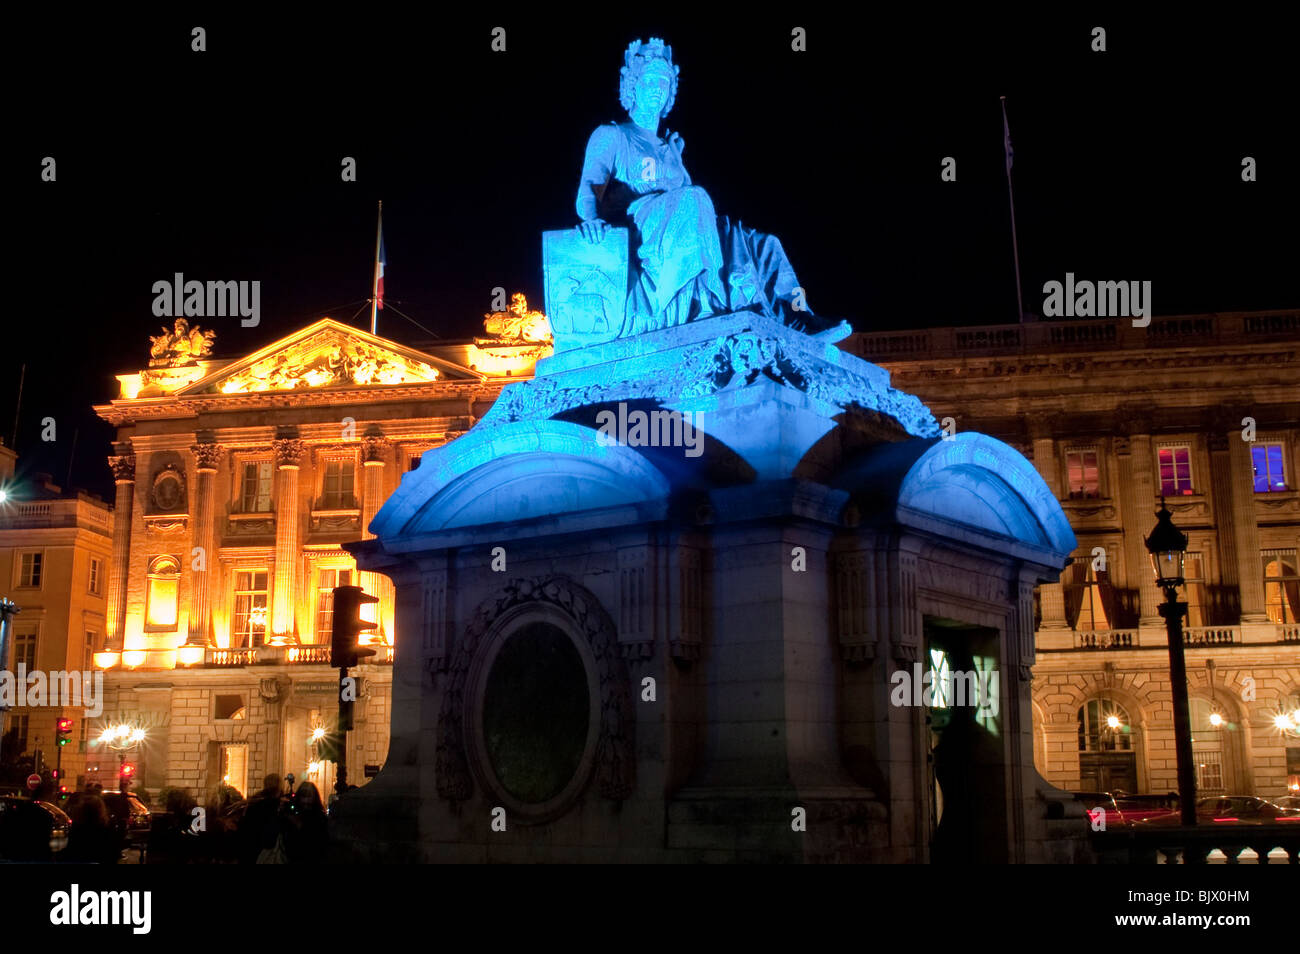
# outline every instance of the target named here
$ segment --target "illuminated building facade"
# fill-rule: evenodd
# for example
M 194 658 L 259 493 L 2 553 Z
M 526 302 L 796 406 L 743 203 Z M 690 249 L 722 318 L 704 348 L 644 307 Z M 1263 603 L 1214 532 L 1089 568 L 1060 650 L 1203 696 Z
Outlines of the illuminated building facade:
M 332 726 L 337 710 L 337 671 L 328 666 L 333 586 L 353 583 L 380 597 L 372 614 L 374 654 L 358 668 L 359 694 L 349 745 L 349 781 L 357 785 L 382 764 L 388 749 L 391 664 L 395 639 L 392 590 L 381 577 L 359 572 L 342 544 L 363 539 L 373 514 L 425 452 L 465 432 L 491 406 L 503 381 L 526 375 L 550 345 L 510 325 L 510 316 L 529 314 L 519 295 L 510 311 L 495 314 L 494 337 L 418 350 L 326 318 L 235 361 L 212 358 L 197 331 L 182 327 L 155 340 L 150 368 L 120 375 L 120 396 L 95 410 L 118 429 L 110 462 L 116 483 L 115 521 L 107 569 L 106 648 L 95 661 L 108 675 L 104 724 L 125 723 L 147 730 L 135 757 L 141 785 L 188 787 L 202 798 L 222 781 L 248 795 L 270 771 L 314 780 L 324 791 L 333 785 L 333 766 L 321 758 L 318 729 Z
M 1033 688 L 1035 763 L 1044 777 L 1062 789 L 1164 793 L 1177 790 L 1166 632 L 1144 539 L 1153 528 L 1161 494 L 1190 541 L 1183 598 L 1189 604 L 1186 643 L 1198 791 L 1205 793 L 1280 795 L 1300 789 L 1300 335 L 1300 312 L 1281 311 L 1154 318 L 1146 329 L 1111 320 L 1079 320 L 990 327 L 940 328 L 855 335 L 845 346 L 891 370 L 896 386 L 916 394 L 954 431 L 978 430 L 999 437 L 1030 458 L 1065 510 L 1079 543 L 1060 583 L 1038 587 Z
M 106 591 L 111 549 L 112 514 L 105 501 L 84 492 L 64 492 L 42 473 L 30 479 L 15 479 L 16 454 L 9 447 L 0 446 L 0 591 L 21 609 L 13 619 L 8 659 L 0 660 L 0 669 L 46 673 L 46 694 L 38 705 L 17 705 L 2 715 L 6 762 L 40 751 L 46 769 L 56 766 L 56 722 L 63 717 L 73 720 L 70 738 L 62 753 L 62 773 L 70 788 L 85 773 L 89 730 L 81 706 L 61 704 L 72 687 L 66 676 L 51 677 L 52 672 L 77 674 L 91 670 L 93 654 L 103 647 L 106 630 Z M 49 691 L 52 678 L 59 680 L 59 706 Z M 83 701 L 84 681 L 77 686 L 72 701 Z M 38 702 L 27 693 L 22 701 Z

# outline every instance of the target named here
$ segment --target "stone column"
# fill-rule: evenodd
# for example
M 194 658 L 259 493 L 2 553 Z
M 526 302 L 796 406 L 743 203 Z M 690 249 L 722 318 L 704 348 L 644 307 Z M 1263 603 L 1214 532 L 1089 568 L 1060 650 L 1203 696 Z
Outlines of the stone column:
M 1260 538 L 1255 508 L 1251 444 L 1242 439 L 1240 423 L 1229 430 L 1227 455 L 1230 468 L 1231 507 L 1233 520 L 1242 623 L 1266 623 L 1268 619 L 1265 610 L 1265 595 L 1260 554 Z M 1244 415 L 1236 413 L 1235 418 L 1239 422 Z
M 205 441 L 194 444 L 191 449 L 195 459 L 197 476 L 194 503 L 194 545 L 200 549 L 201 561 L 198 568 L 194 569 L 189 637 L 188 645 L 211 646 L 211 572 L 216 564 L 213 529 L 214 521 L 214 482 L 223 448 L 216 443 Z
M 372 434 L 363 438 L 361 455 L 364 471 L 361 523 L 362 539 L 373 539 L 375 535 L 368 528 L 386 497 L 384 490 L 384 471 L 389 443 L 382 435 Z M 365 592 L 378 597 L 375 620 L 379 625 L 378 633 L 391 640 L 393 629 L 392 624 L 393 600 L 391 583 L 385 575 L 362 571 L 359 575 L 359 584 Z
M 298 529 L 298 477 L 301 457 L 304 451 L 303 441 L 296 439 L 276 439 L 273 444 L 278 471 L 275 506 L 276 510 L 275 576 L 272 600 L 273 613 L 272 637 L 277 644 L 295 643 L 295 586 L 299 550 Z
M 1164 643 L 1164 624 L 1157 611 L 1160 601 L 1145 544 L 1145 537 L 1155 525 L 1155 462 L 1153 457 L 1149 423 L 1141 419 L 1130 419 L 1129 424 L 1130 435 L 1127 442 L 1117 441 L 1120 482 L 1123 494 L 1121 510 L 1124 529 L 1125 587 L 1139 591 L 1139 627 L 1155 629 L 1160 633 L 1156 643 Z
M 1217 428 L 1208 435 L 1211 466 L 1211 497 L 1218 548 L 1216 578 L 1224 589 L 1239 587 L 1236 533 L 1236 520 L 1233 506 L 1232 463 L 1229 447 L 1233 438 L 1240 439 L 1240 433 L 1225 435 Z M 1218 616 L 1223 607 L 1215 605 L 1216 618 L 1212 622 L 1226 624 L 1234 620 Z M 1207 567 L 1204 572 L 1211 572 Z
M 1064 497 L 1056 451 L 1056 443 L 1050 434 L 1036 429 L 1033 437 L 1032 460 L 1037 471 L 1058 501 Z M 1042 618 L 1041 629 L 1045 631 L 1055 631 L 1058 638 L 1070 629 L 1065 614 L 1065 606 L 1062 582 L 1039 584 L 1039 594 Z M 1053 645 L 1049 648 L 1072 648 L 1072 643 L 1060 646 Z
M 105 649 L 120 652 L 124 645 L 124 628 L 128 587 L 129 559 L 129 546 L 133 513 L 135 470 L 135 458 L 129 441 L 114 447 L 122 453 L 108 457 L 108 463 L 113 472 L 116 487 L 112 547 L 112 560 L 108 584 L 107 619 L 108 632 Z

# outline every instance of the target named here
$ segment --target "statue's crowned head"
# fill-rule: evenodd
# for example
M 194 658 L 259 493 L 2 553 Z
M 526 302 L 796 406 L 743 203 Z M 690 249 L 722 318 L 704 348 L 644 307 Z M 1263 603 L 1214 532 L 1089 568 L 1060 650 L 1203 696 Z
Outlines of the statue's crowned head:
M 625 64 L 621 71 L 620 90 L 620 102 L 624 109 L 631 111 L 636 103 L 636 92 L 641 79 L 661 74 L 667 81 L 667 95 L 659 115 L 666 118 L 674 103 L 678 86 L 679 67 L 672 63 L 672 48 L 666 45 L 662 39 L 652 37 L 646 43 L 636 40 L 631 43 L 625 53 Z

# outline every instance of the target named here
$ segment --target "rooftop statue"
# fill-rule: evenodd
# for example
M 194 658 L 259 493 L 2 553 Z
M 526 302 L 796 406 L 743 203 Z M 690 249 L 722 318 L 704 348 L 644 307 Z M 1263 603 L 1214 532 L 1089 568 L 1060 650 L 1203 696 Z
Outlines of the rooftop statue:
M 192 329 L 185 318 L 176 318 L 172 333 L 163 327 L 163 335 L 150 337 L 151 344 L 149 368 L 168 367 L 181 367 L 195 364 L 200 359 L 210 357 L 215 332 L 211 330 L 201 330 L 196 324 Z
M 808 307 L 792 267 L 778 239 L 716 214 L 708 192 L 693 182 L 683 162 L 684 141 L 679 133 L 658 129 L 675 102 L 680 67 L 673 64 L 671 48 L 658 38 L 630 43 L 621 73 L 620 100 L 629 121 L 601 126 L 589 137 L 576 203 L 579 234 L 594 246 L 604 243 L 611 226 L 631 229 L 636 262 L 629 269 L 627 302 L 622 311 L 620 327 L 606 328 L 611 337 L 625 337 L 731 312 L 752 311 L 776 318 L 795 329 L 839 340 L 852 331 L 846 323 L 818 320 Z

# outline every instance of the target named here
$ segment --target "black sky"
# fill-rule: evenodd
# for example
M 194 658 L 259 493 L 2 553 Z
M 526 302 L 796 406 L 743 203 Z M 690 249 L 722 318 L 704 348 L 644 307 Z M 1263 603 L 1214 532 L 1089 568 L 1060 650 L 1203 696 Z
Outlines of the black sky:
M 189 278 L 262 281 L 262 322 L 256 329 L 214 318 L 217 355 L 243 355 L 324 315 L 348 321 L 370 292 L 376 199 L 384 199 L 388 297 L 425 326 L 450 339 L 478 332 L 494 286 L 523 291 L 541 307 L 540 232 L 570 226 L 583 145 L 597 123 L 623 118 L 616 96 L 623 48 L 635 37 L 664 36 L 682 69 L 677 104 L 664 125 L 686 138 L 685 164 L 720 212 L 781 237 L 816 312 L 848 318 L 858 330 L 1016 321 L 999 95 L 1008 96 L 1026 308 L 1039 310 L 1042 283 L 1071 271 L 1081 278 L 1152 281 L 1156 315 L 1300 306 L 1294 38 L 1289 26 L 1253 9 L 1234 18 L 1177 16 L 1143 24 L 1108 14 L 1031 18 L 921 10 L 914 18 L 787 14 L 780 18 L 733 6 L 706 20 L 582 14 L 527 18 L 495 13 L 478 20 L 357 21 L 356 15 L 284 22 L 180 16 L 89 22 L 47 15 L 14 29 L 21 62 L 9 155 L 15 255 L 8 344 L 0 364 L 0 434 L 11 441 L 20 365 L 27 367 L 17 442 L 23 471 L 51 471 L 63 483 L 77 433 L 72 483 L 109 495 L 109 429 L 89 408 L 116 395 L 115 373 L 139 370 L 162 321 L 151 314 L 152 283 L 181 271 Z M 380 333 L 409 343 L 429 336 L 389 312 Z M 190 52 L 191 26 L 208 27 L 208 52 Z M 1090 52 L 1090 29 L 1108 27 L 1108 52 Z M 58 182 L 39 182 L 40 160 L 57 157 Z M 791 27 L 808 28 L 808 52 L 790 51 Z M 340 181 L 341 157 L 357 158 L 358 182 Z M 1241 182 L 1241 157 L 1257 159 L 1259 182 Z M 957 183 L 939 181 L 942 157 L 957 158 Z M 507 28 L 507 53 L 491 52 L 491 28 Z M 57 441 L 40 441 L 44 417 L 56 419 Z

